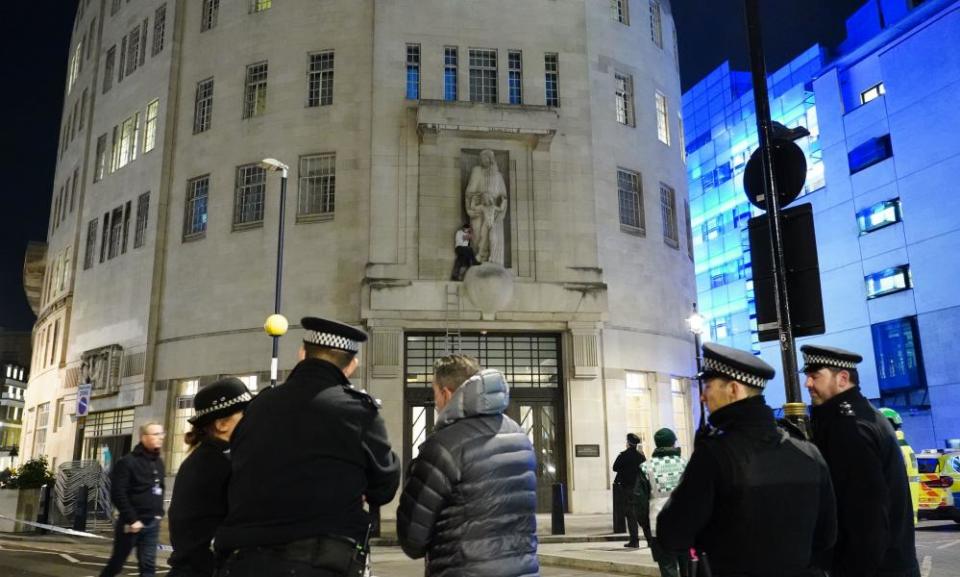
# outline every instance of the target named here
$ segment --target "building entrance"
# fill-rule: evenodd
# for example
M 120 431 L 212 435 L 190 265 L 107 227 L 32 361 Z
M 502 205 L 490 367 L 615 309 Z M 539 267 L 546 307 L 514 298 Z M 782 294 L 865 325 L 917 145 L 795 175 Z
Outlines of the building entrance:
M 476 357 L 484 368 L 495 368 L 503 372 L 511 387 L 507 414 L 522 426 L 534 447 L 537 458 L 537 482 L 538 512 L 549 512 L 552 504 L 552 485 L 557 482 L 566 483 L 562 382 L 559 334 L 545 334 L 489 333 L 461 335 L 459 352 Z M 432 388 L 433 362 L 445 354 L 445 336 L 441 334 L 407 334 L 405 340 L 404 442 L 403 449 L 404 471 L 409 461 L 417 456 L 419 447 L 433 429 L 436 417 Z

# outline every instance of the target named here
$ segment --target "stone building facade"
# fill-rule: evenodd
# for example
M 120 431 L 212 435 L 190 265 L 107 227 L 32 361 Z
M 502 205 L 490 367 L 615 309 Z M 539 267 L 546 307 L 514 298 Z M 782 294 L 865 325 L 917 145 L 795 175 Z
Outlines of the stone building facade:
M 47 284 L 34 334 L 43 362 L 33 363 L 23 447 L 31 447 L 31 417 L 45 402 L 50 415 L 64 413 L 63 426 L 46 435 L 45 450 L 60 462 L 77 458 L 114 459 L 134 442 L 134 425 L 157 419 L 168 427 L 168 458 L 173 472 L 184 457 L 182 439 L 195 390 L 221 375 L 238 375 L 254 389 L 269 384 L 270 341 L 260 328 L 273 306 L 281 177 L 258 167 L 261 158 L 274 157 L 289 165 L 282 310 L 294 325 L 280 345 L 281 378 L 296 362 L 300 316 L 332 316 L 370 332 L 355 382 L 379 398 L 396 451 L 409 460 L 434 421 L 429 384 L 433 359 L 450 348 L 478 355 L 486 365 L 503 369 L 513 384 L 511 414 L 528 429 L 540 457 L 541 504 L 548 510 L 551 483 L 566 483 L 572 512 L 608 511 L 612 463 L 628 429 L 643 433 L 649 450 L 655 428 L 672 425 L 689 449 L 696 392 L 689 390 L 695 351 L 685 324 L 694 293 L 675 34 L 667 0 L 487 0 L 467 3 L 444 0 L 298 0 L 82 2 L 72 45 L 83 66 L 71 66 L 47 260 Z M 501 234 L 507 285 L 492 283 L 510 299 L 486 312 L 461 282 L 451 281 L 454 234 L 466 218 L 466 181 L 484 149 L 492 151 L 506 188 Z M 93 384 L 92 413 L 84 419 L 71 419 L 78 383 Z

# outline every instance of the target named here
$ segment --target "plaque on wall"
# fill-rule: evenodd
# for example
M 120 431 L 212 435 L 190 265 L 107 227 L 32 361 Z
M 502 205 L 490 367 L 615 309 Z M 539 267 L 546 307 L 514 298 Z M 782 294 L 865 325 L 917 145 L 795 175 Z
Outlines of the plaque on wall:
M 596 458 L 600 457 L 600 446 L 597 444 L 589 444 L 579 445 L 575 445 L 575 456 L 579 457 Z

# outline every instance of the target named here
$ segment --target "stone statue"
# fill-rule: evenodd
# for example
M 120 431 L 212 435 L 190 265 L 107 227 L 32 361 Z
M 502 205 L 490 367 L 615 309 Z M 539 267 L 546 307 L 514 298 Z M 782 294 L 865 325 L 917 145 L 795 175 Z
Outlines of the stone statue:
M 479 261 L 504 265 L 504 220 L 508 207 L 507 187 L 496 162 L 493 150 L 486 149 L 480 152 L 478 165 L 472 168 L 465 194 L 465 206 L 467 214 L 470 218 L 474 234 L 471 245 Z

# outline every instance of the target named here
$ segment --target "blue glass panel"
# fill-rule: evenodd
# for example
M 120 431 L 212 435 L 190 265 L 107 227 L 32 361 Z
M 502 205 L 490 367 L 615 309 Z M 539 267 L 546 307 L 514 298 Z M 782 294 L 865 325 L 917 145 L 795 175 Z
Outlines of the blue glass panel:
M 872 325 L 873 342 L 876 361 L 880 392 L 887 392 L 926 388 L 925 374 L 915 316 Z

